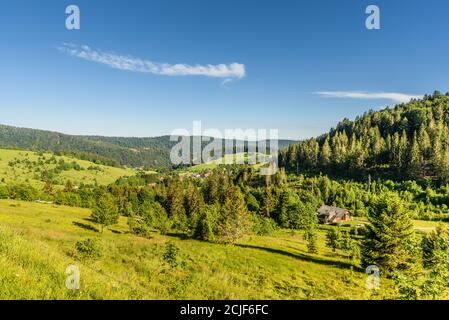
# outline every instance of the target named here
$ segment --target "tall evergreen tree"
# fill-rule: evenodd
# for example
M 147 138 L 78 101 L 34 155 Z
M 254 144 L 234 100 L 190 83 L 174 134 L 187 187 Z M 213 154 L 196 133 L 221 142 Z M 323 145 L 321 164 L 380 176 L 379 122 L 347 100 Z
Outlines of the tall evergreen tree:
M 221 208 L 217 223 L 217 235 L 219 241 L 232 244 L 245 235 L 250 227 L 250 217 L 246 207 L 242 193 L 238 187 L 230 186 L 226 192 L 226 198 L 224 204 Z
M 407 161 L 405 164 L 405 171 L 407 172 L 407 176 L 412 179 L 416 179 L 421 177 L 423 172 L 423 159 L 420 146 L 419 146 L 416 134 L 415 132 L 412 142 L 409 146 L 408 151 Z
M 410 255 L 407 249 L 406 242 L 411 239 L 413 232 L 413 224 L 408 212 L 404 207 L 400 198 L 396 193 L 387 192 L 377 198 L 371 206 L 368 218 L 370 223 L 368 226 L 368 231 L 362 247 L 363 263 L 366 266 L 372 264 L 378 266 L 382 272 L 389 274 L 393 271 L 405 267 L 409 261 Z

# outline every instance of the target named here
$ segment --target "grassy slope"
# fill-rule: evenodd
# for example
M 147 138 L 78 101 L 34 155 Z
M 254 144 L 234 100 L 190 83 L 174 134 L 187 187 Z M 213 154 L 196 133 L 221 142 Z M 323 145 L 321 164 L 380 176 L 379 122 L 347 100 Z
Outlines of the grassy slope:
M 121 176 L 129 176 L 135 174 L 134 170 L 97 165 L 91 162 L 62 156 L 56 156 L 56 160 L 64 159 L 65 163 L 75 161 L 85 170 L 78 171 L 74 170 L 64 171 L 59 174 L 56 180 L 62 185 L 68 180 L 70 180 L 77 185 L 82 182 L 86 184 L 90 184 L 97 180 L 98 184 L 102 185 L 106 185 L 113 182 Z M 36 174 L 35 169 L 37 168 L 49 170 L 57 166 L 53 164 L 46 164 L 42 166 L 37 165 L 33 165 L 30 170 L 23 164 L 15 165 L 14 169 L 8 165 L 9 161 L 17 159 L 21 160 L 37 161 L 39 157 L 35 152 L 31 151 L 12 150 L 0 149 L 0 180 L 5 179 L 4 182 L 9 183 L 23 183 L 27 182 L 36 187 L 42 187 L 44 183 L 35 177 Z M 53 155 L 49 153 L 44 153 L 44 157 L 48 159 Z M 86 170 L 92 166 L 102 169 L 100 170 Z
M 249 159 L 247 153 L 239 153 L 235 154 L 226 154 L 222 156 L 222 158 L 189 167 L 187 169 L 183 169 L 183 171 L 188 172 L 200 172 L 208 170 L 212 170 L 221 165 L 226 164 L 241 164 L 248 163 Z M 262 165 L 268 162 L 267 161 L 268 157 L 258 153 L 258 163 L 254 164 L 254 168 L 257 169 Z
M 166 299 L 170 298 L 211 299 L 359 299 L 370 298 L 370 293 L 364 286 L 366 275 L 356 267 L 351 273 L 350 265 L 343 256 L 334 253 L 324 247 L 324 232 L 319 233 L 319 255 L 308 254 L 305 243 L 300 234 L 280 231 L 274 236 L 267 237 L 253 236 L 246 238 L 238 246 L 231 246 L 181 239 L 175 235 L 163 236 L 155 233 L 153 239 L 144 239 L 127 233 L 126 219 L 122 218 L 119 224 L 101 234 L 89 228 L 95 227 L 88 219 L 90 210 L 9 200 L 0 200 L 0 299 Z M 71 254 L 77 241 L 88 237 L 100 239 L 104 249 L 104 255 L 96 261 L 77 261 Z M 65 288 L 65 268 L 71 264 L 78 264 L 81 272 L 81 290 L 74 294 Z M 172 270 L 163 260 L 164 243 L 172 240 L 180 249 L 180 265 Z

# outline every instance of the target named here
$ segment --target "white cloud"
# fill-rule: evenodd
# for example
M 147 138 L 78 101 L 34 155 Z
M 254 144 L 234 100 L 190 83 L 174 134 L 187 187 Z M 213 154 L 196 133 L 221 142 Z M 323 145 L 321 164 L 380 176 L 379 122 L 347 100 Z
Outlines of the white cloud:
M 126 56 L 109 52 L 104 52 L 100 50 L 93 49 L 86 45 L 79 46 L 74 44 L 64 43 L 57 49 L 71 56 L 98 63 L 104 64 L 116 69 L 136 72 L 149 73 L 157 75 L 174 76 L 184 76 L 188 75 L 195 76 L 201 76 L 221 78 L 243 78 L 245 75 L 245 65 L 238 63 L 211 65 L 213 64 L 201 65 L 175 64 L 159 63 L 130 56 Z
M 413 95 L 400 93 L 390 92 L 359 92 L 337 91 L 320 91 L 314 93 L 324 97 L 346 98 L 361 99 L 375 99 L 390 100 L 396 103 L 403 103 L 408 102 L 412 99 L 420 99 L 424 96 L 420 95 Z

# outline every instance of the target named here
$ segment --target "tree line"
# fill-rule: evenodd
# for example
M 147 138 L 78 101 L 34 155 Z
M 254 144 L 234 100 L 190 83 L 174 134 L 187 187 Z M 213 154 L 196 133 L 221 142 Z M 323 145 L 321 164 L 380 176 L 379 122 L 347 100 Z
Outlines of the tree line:
M 411 179 L 411 180 L 428 179 L 443 183 L 449 182 L 449 94 L 443 95 L 437 91 L 432 95 L 427 95 L 421 100 L 413 100 L 409 103 L 397 105 L 393 108 L 387 108 L 381 111 L 370 111 L 352 121 L 345 119 L 328 133 L 316 138 L 309 139 L 293 145 L 280 152 L 279 158 L 281 165 L 286 167 L 288 171 L 295 172 L 327 173 L 336 176 L 343 176 L 353 178 L 366 177 L 369 173 L 374 176 L 393 177 L 398 180 Z

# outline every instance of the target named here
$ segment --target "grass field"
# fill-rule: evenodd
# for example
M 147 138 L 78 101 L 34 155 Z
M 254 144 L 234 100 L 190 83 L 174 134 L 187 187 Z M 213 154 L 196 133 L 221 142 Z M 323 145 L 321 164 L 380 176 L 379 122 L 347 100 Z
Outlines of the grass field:
M 183 169 L 183 171 L 188 172 L 200 172 L 216 168 L 221 165 L 228 164 L 244 164 L 248 163 L 249 159 L 248 153 L 237 153 L 235 154 L 226 154 L 222 156 L 222 158 L 214 160 L 200 164 L 192 166 L 186 169 Z M 257 155 L 257 163 L 253 165 L 255 169 L 257 169 L 268 162 L 269 156 L 259 153 Z
M 44 184 L 41 177 L 44 170 L 50 171 L 58 166 L 55 164 L 46 162 L 54 156 L 48 152 L 40 155 L 32 151 L 27 151 L 0 149 L 0 181 L 4 183 L 26 183 L 38 188 L 41 188 Z M 91 162 L 63 156 L 55 156 L 56 161 L 64 160 L 67 163 L 76 162 L 81 169 L 79 170 L 72 169 L 61 172 L 55 176 L 54 180 L 57 186 L 63 186 L 69 179 L 75 184 L 83 183 L 88 184 L 96 182 L 101 185 L 106 185 L 111 183 L 123 176 L 130 176 L 135 174 L 135 170 L 98 165 Z
M 414 230 L 420 232 L 427 233 L 433 231 L 437 226 L 439 222 L 437 221 L 429 221 L 417 220 L 413 220 Z M 364 217 L 354 217 L 352 220 L 346 223 L 346 222 L 343 224 L 347 224 L 353 226 L 360 224 L 368 224 L 368 219 Z
M 365 288 L 366 274 L 343 256 L 324 247 L 324 231 L 319 232 L 319 254 L 309 254 L 301 234 L 287 231 L 278 231 L 274 236 L 248 236 L 235 246 L 217 244 L 185 239 L 175 234 L 165 236 L 155 233 L 151 239 L 141 238 L 127 233 L 126 219 L 122 217 L 119 224 L 101 234 L 89 220 L 90 210 L 10 200 L 0 200 L 0 299 L 204 299 L 359 299 L 378 298 Z M 78 260 L 73 254 L 76 242 L 87 238 L 99 239 L 104 254 L 96 260 Z M 81 289 L 74 292 L 65 288 L 66 267 L 72 264 L 79 266 L 81 277 Z M 173 268 L 163 260 L 166 241 L 172 241 L 179 249 L 178 266 Z M 384 281 L 382 286 L 388 291 L 388 282 Z

